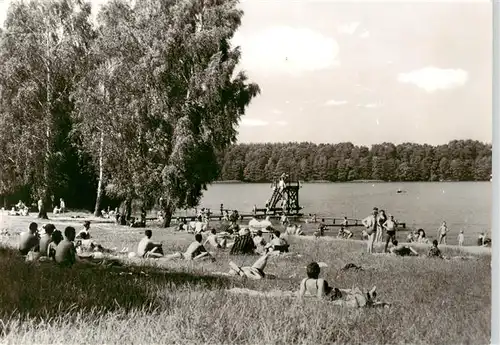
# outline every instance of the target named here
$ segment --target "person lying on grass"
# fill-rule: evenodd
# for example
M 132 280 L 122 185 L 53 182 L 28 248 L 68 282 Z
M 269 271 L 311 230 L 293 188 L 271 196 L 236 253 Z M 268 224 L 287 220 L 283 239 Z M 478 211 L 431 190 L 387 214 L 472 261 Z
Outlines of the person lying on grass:
M 62 266 L 69 267 L 73 266 L 76 261 L 76 250 L 75 246 L 73 242 L 75 240 L 76 232 L 75 227 L 67 226 L 64 231 L 64 239 L 57 245 L 55 253 L 55 262 Z
M 27 255 L 31 251 L 38 251 L 39 242 L 38 231 L 38 223 L 32 222 L 29 226 L 29 230 L 20 234 L 19 243 L 18 247 L 19 251 L 22 255 Z
M 141 240 L 138 245 L 137 254 L 138 256 L 146 258 L 159 258 L 164 256 L 162 247 L 162 243 L 154 243 L 151 239 L 152 235 L 152 231 L 148 229 L 144 231 L 145 236 Z
M 237 265 L 232 261 L 229 262 L 230 270 L 228 274 L 231 275 L 237 275 L 251 279 L 259 280 L 266 277 L 264 270 L 267 264 L 268 259 L 271 254 L 267 253 L 261 256 L 260 256 L 258 260 L 250 267 L 246 266 L 241 267 Z
M 212 228 L 209 235 L 204 243 L 204 245 L 207 245 L 207 242 L 215 248 L 220 249 L 226 248 L 227 242 L 228 241 L 224 238 L 221 240 L 220 241 L 218 237 L 215 228 Z
M 391 243 L 394 245 L 390 248 L 389 252 L 396 255 L 401 256 L 418 256 L 419 254 L 411 247 L 410 246 L 398 245 L 398 242 L 399 241 L 395 240 Z
M 87 258 L 92 257 L 99 257 L 106 253 L 110 254 L 111 253 L 116 253 L 116 248 L 109 249 L 105 248 L 100 244 L 91 239 L 89 234 L 85 233 L 81 233 L 81 239 L 75 241 L 75 246 L 79 257 Z M 128 252 L 128 248 L 123 248 L 120 253 L 122 254 Z
M 190 261 L 210 260 L 215 261 L 215 259 L 205 248 L 202 244 L 202 235 L 199 233 L 195 235 L 195 241 L 190 244 L 185 253 L 178 252 L 164 256 L 163 259 L 167 260 L 178 259 L 184 259 Z

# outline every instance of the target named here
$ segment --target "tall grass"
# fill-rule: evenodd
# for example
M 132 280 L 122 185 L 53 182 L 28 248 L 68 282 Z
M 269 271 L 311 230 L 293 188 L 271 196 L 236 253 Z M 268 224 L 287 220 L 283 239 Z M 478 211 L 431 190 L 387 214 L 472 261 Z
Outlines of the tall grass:
M 229 257 L 228 252 L 217 252 L 217 262 L 193 263 L 174 261 L 162 263 L 151 261 L 124 267 L 104 267 L 81 264 L 71 269 L 62 269 L 50 263 L 27 264 L 12 250 L 0 247 L 0 311 L 1 343 L 10 344 L 118 344 L 160 344 L 425 344 L 487 344 L 490 337 L 490 255 L 479 255 L 473 260 L 447 260 L 363 254 L 364 244 L 359 242 L 290 239 L 292 251 L 301 255 L 270 259 L 266 272 L 278 275 L 276 280 L 249 281 L 213 276 L 213 271 L 227 271 L 227 261 L 232 260 L 240 264 L 251 264 L 256 257 Z M 233 294 L 226 290 L 232 287 L 245 287 L 258 290 L 296 290 L 308 263 L 313 260 L 327 262 L 321 274 L 331 285 L 343 288 L 358 286 L 366 290 L 376 284 L 380 299 L 392 303 L 389 309 L 345 309 L 312 300 L 302 302 L 288 298 L 262 298 Z M 128 246 L 133 250 L 142 230 L 110 226 L 96 226 L 93 233 L 106 246 Z M 192 239 L 192 235 L 155 230 L 154 237 L 164 240 L 165 252 L 183 249 Z M 350 262 L 362 265 L 363 271 L 341 271 L 342 266 Z M 460 254 L 460 249 L 442 248 L 446 255 Z M 429 247 L 418 246 L 417 251 L 424 253 Z

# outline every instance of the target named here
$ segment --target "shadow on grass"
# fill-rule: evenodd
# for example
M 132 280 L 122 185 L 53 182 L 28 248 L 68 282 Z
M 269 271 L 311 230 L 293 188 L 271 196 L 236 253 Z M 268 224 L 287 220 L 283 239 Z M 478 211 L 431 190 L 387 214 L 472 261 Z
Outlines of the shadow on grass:
M 177 287 L 199 285 L 206 287 L 219 287 L 226 286 L 230 283 L 222 277 L 198 276 L 182 272 L 170 272 L 154 268 L 128 266 L 108 267 L 84 263 L 79 263 L 72 268 L 66 268 L 60 267 L 51 262 L 26 263 L 16 250 L 10 248 L 0 247 L 0 271 L 2 275 L 0 282 L 0 319 L 7 319 L 12 316 L 48 319 L 77 311 L 99 313 L 119 310 L 128 312 L 135 308 L 153 312 L 158 304 L 155 295 L 150 291 L 173 284 Z

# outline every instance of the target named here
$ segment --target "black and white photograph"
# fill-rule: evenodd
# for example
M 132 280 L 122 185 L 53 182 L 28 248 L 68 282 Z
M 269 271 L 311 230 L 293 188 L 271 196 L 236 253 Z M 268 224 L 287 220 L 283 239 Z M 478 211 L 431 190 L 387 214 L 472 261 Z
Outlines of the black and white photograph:
M 499 57 L 494 41 L 500 26 L 494 19 L 495 1 L 344 0 L 0 0 L 0 344 L 230 344 L 253 345 L 284 344 L 500 344 L 494 308 L 498 228 L 497 137 Z

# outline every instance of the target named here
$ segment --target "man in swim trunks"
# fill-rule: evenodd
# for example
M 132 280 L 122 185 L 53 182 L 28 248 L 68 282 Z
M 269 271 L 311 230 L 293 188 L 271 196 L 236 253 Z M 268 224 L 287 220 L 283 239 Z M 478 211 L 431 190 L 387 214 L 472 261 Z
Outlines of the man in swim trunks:
M 387 221 L 384 222 L 383 226 L 386 231 L 386 241 L 385 245 L 384 252 L 388 253 L 388 247 L 389 243 L 394 241 L 396 233 L 397 227 L 396 222 L 395 224 L 393 215 L 390 215 Z
M 19 251 L 22 255 L 27 255 L 31 250 L 38 251 L 39 242 L 39 238 L 37 233 L 38 231 L 38 227 L 37 223 L 33 222 L 29 225 L 29 230 L 20 234 L 19 243 L 18 247 Z
M 446 236 L 449 230 L 447 227 L 446 221 L 443 221 L 442 225 L 440 226 L 438 230 L 439 238 L 439 244 L 443 243 L 444 244 L 446 245 Z

